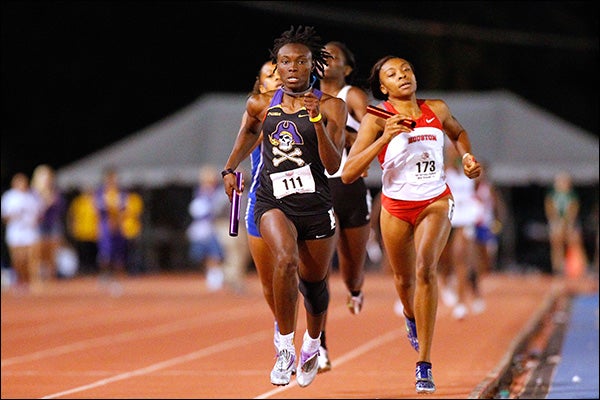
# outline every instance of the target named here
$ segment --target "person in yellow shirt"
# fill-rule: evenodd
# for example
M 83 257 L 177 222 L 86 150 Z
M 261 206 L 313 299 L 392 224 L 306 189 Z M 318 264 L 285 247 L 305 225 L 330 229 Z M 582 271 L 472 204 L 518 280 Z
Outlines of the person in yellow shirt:
M 68 232 L 72 239 L 77 252 L 81 269 L 85 272 L 97 272 L 98 268 L 96 259 L 99 222 L 99 216 L 94 203 L 94 188 L 90 186 L 86 188 L 71 201 L 67 213 L 67 226 Z
M 122 217 L 121 230 L 128 243 L 127 248 L 127 257 L 126 270 L 131 274 L 136 274 L 142 272 L 143 268 L 140 251 L 141 251 L 141 244 L 140 242 L 142 230 L 142 216 L 144 205 L 141 195 L 135 192 L 129 192 L 125 202 L 125 209 Z

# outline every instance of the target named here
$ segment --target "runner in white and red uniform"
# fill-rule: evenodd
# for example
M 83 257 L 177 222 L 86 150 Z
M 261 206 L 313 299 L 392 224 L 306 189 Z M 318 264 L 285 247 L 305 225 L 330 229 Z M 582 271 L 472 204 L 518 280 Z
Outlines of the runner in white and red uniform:
M 381 233 L 393 273 L 395 286 L 403 307 L 408 337 L 411 345 L 418 353 L 415 376 L 417 393 L 435 393 L 431 361 L 431 348 L 437 309 L 438 292 L 436 271 L 438 262 L 450 234 L 453 205 L 452 195 L 446 184 L 444 170 L 444 135 L 448 137 L 461 156 L 464 175 L 472 179 L 480 175 L 481 167 L 470 153 L 471 146 L 468 134 L 451 113 L 446 103 L 438 99 L 416 99 L 417 82 L 412 66 L 407 60 L 394 56 L 384 56 L 372 67 L 369 82 L 374 98 L 384 101 L 377 106 L 390 112 L 391 116 L 365 115 L 342 172 L 342 182 L 350 183 L 359 178 L 374 158 L 378 158 L 382 168 L 382 207 L 380 215 Z

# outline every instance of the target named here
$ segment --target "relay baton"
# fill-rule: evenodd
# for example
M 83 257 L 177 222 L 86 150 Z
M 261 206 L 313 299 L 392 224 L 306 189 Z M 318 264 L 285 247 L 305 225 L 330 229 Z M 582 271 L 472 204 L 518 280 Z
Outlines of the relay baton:
M 234 237 L 238 235 L 239 229 L 240 207 L 241 199 L 241 195 L 237 190 L 241 190 L 242 180 L 242 172 L 235 172 L 236 182 L 236 187 L 232 194 L 232 201 L 230 207 L 230 216 L 229 231 L 229 235 Z
M 384 119 L 387 119 L 395 114 L 386 110 L 372 105 L 368 105 L 366 111 L 371 114 Z M 409 128 L 414 129 L 416 125 L 416 121 L 409 119 L 404 119 L 399 122 L 403 125 Z

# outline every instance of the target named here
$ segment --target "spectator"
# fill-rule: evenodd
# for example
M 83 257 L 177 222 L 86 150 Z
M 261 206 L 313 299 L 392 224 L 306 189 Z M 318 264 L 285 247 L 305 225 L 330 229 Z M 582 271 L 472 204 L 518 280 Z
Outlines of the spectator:
M 569 173 L 562 171 L 555 176 L 552 188 L 547 193 L 544 202 L 545 212 L 549 228 L 550 250 L 552 273 L 557 276 L 565 276 L 565 272 L 571 276 L 579 275 L 587 265 L 585 253 L 583 246 L 581 227 L 578 220 L 580 209 L 579 198 L 572 185 L 572 179 Z M 570 270 L 565 271 L 567 256 L 574 262 Z
M 136 274 L 141 273 L 144 269 L 143 262 L 143 258 L 141 254 L 141 235 L 143 226 L 142 221 L 142 216 L 144 209 L 144 203 L 141 195 L 130 190 L 127 195 L 124 213 L 121 226 L 121 230 L 127 241 L 127 250 L 126 271 L 130 274 Z
M 67 231 L 75 243 L 75 248 L 79 260 L 79 264 L 83 271 L 88 272 L 98 272 L 98 267 L 97 257 L 98 255 L 98 234 L 100 223 L 98 213 L 94 201 L 94 187 L 88 186 L 72 200 L 67 210 Z
M 29 185 L 29 178 L 23 173 L 18 172 L 12 177 L 11 188 L 4 192 L 1 199 L 1 217 L 6 226 L 6 240 L 11 264 L 16 276 L 16 290 L 38 292 L 41 288 L 41 281 L 39 251 L 40 232 L 39 223 L 42 213 L 42 205 L 38 196 L 34 194 Z
M 57 260 L 58 252 L 65 244 L 66 199 L 63 194 L 56 185 L 54 168 L 46 164 L 42 164 L 37 166 L 34 170 L 31 181 L 31 186 L 34 192 L 40 197 L 43 207 L 40 223 L 40 266 L 42 274 L 42 278 L 54 278 L 58 276 Z
M 74 243 L 82 270 L 86 272 L 97 272 L 98 268 L 97 258 L 98 248 L 97 243 L 99 235 L 99 213 L 95 206 L 94 193 L 94 187 L 88 186 L 70 202 L 67 212 L 67 230 Z
M 199 264 L 206 272 L 206 284 L 209 291 L 217 291 L 223 287 L 224 279 L 224 271 L 223 267 L 225 255 L 222 243 L 218 240 L 218 233 L 215 224 L 217 218 L 228 205 L 227 198 L 224 194 L 217 170 L 213 166 L 205 165 L 200 168 L 198 176 L 198 184 L 189 207 L 189 212 L 193 219 L 187 230 L 187 235 L 190 243 L 189 256 L 192 261 Z
M 98 241 L 98 262 L 100 269 L 102 283 L 109 283 L 108 287 L 112 295 L 121 295 L 121 285 L 113 279 L 125 274 L 128 254 L 127 245 L 127 240 L 121 228 L 125 217 L 126 205 L 128 193 L 120 186 L 118 172 L 114 167 L 110 166 L 103 171 L 103 183 L 95 192 L 95 204 L 100 220 L 100 225 Z

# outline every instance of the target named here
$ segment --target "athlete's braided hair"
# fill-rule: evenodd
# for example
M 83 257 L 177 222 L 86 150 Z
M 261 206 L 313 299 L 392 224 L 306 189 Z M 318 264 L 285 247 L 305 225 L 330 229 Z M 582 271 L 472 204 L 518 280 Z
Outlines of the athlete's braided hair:
M 293 25 L 288 31 L 283 32 L 281 36 L 274 40 L 274 47 L 269 51 L 273 62 L 277 64 L 277 55 L 280 49 L 287 44 L 296 43 L 302 44 L 308 47 L 312 55 L 313 62 L 315 66 L 315 71 L 319 79 L 323 78 L 324 68 L 327 64 L 327 59 L 332 57 L 329 52 L 326 51 L 320 37 L 313 26 L 308 26 L 304 27 L 300 25 L 296 30 Z

